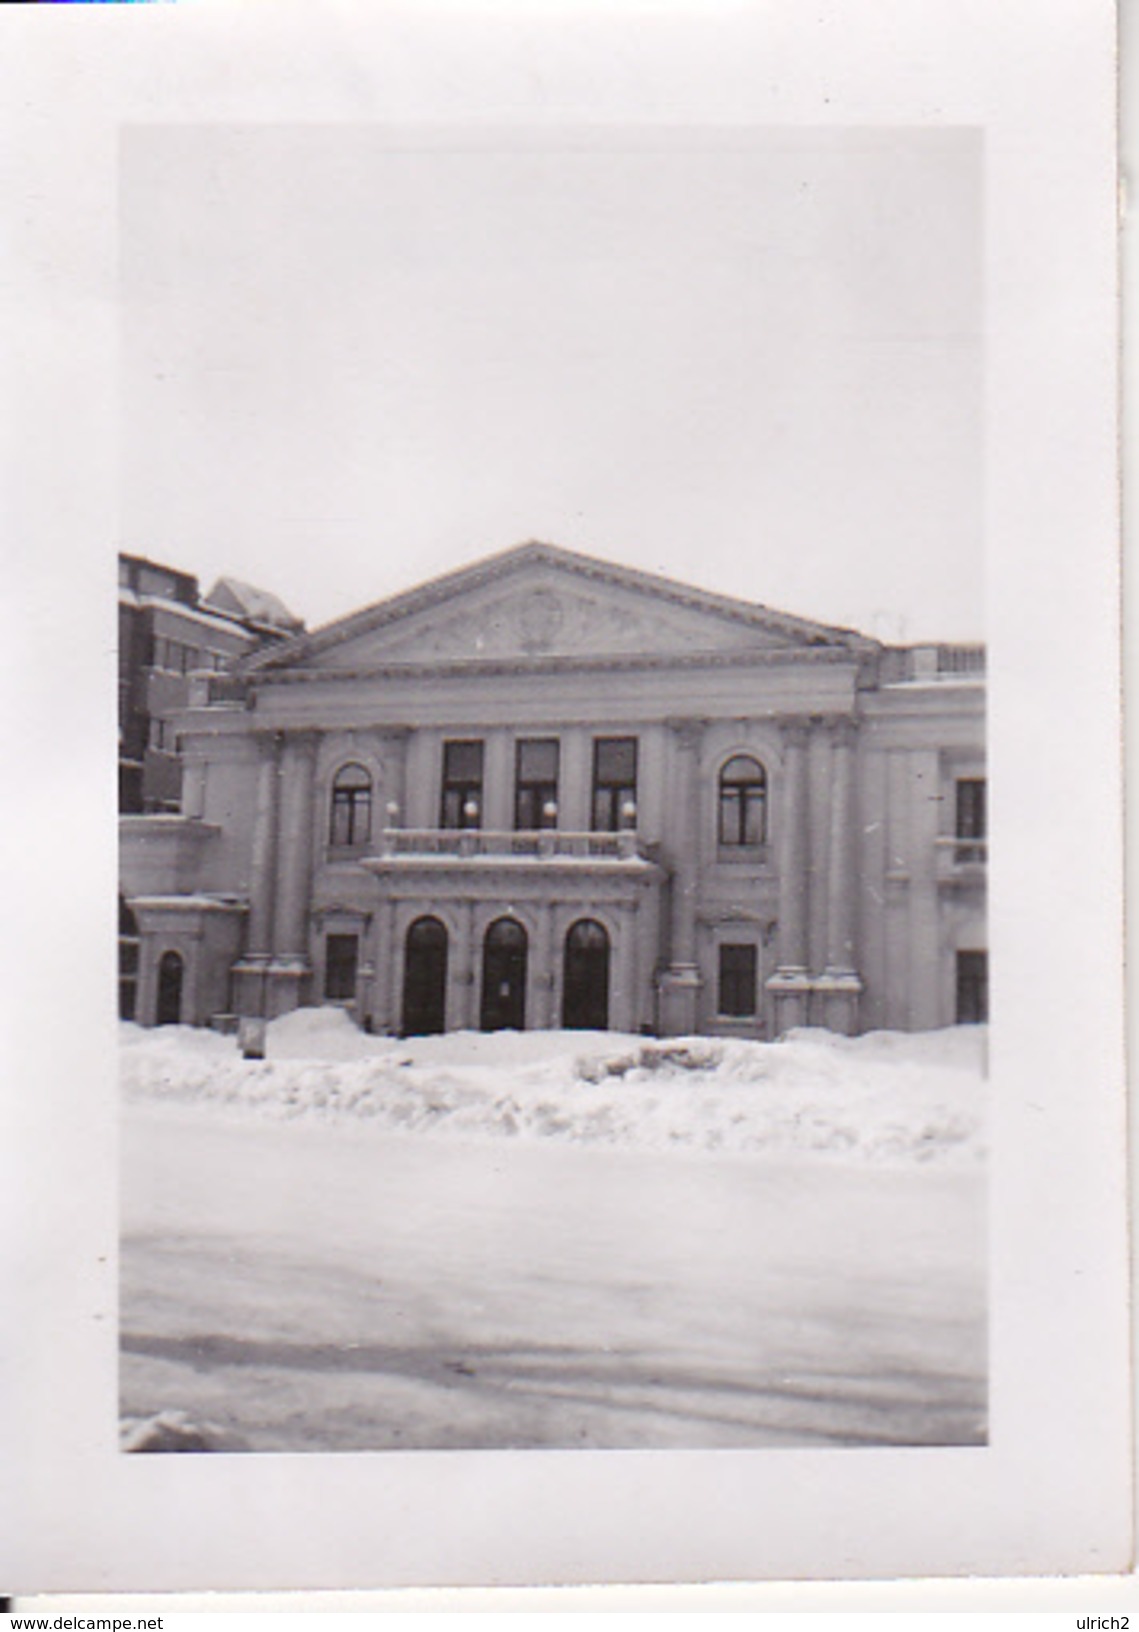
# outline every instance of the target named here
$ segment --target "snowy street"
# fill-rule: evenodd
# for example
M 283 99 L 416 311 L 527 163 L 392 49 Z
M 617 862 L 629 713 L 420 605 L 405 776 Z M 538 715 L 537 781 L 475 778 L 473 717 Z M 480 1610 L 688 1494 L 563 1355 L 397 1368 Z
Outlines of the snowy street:
M 425 1447 L 677 1447 L 983 1443 L 985 1429 L 984 1168 L 978 1157 L 979 1057 L 952 1038 L 937 1050 L 925 1041 L 737 1045 L 679 1072 L 655 1063 L 594 1085 L 554 1036 L 395 1043 L 340 1033 L 290 1040 L 281 1022 L 280 1064 L 236 1061 L 231 1041 L 195 1033 L 134 1033 L 123 1052 L 128 1091 L 123 1130 L 122 1415 L 135 1422 L 173 1411 L 209 1428 L 213 1444 L 261 1450 L 356 1450 Z M 822 1081 L 810 1053 L 834 1055 L 878 1142 L 858 1148 L 834 1137 L 852 1096 L 824 1081 L 806 1117 L 802 1081 Z M 607 1137 L 590 1139 L 547 1115 L 550 1096 L 573 1096 Z M 643 1149 L 605 1105 L 624 1096 L 663 1136 Z M 395 1066 L 436 1104 L 428 1128 L 408 1125 Z M 816 1148 L 790 1147 L 763 1101 L 775 1094 Z M 372 1072 L 370 1095 L 328 1110 L 330 1071 L 343 1092 L 355 1073 Z M 588 1052 L 604 1060 L 634 1040 L 590 1036 Z M 312 1050 L 343 1056 L 313 1076 Z M 909 1083 L 913 1129 L 894 1103 Z M 740 1081 L 753 1057 L 764 1082 Z M 445 1129 L 460 1108 L 469 1124 Z

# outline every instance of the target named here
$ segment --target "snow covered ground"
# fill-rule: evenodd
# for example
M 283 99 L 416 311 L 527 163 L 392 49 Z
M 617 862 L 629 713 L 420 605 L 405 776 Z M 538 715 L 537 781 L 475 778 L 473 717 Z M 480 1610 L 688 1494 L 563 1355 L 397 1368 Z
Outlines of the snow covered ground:
M 774 1045 L 697 1038 L 665 1043 L 590 1033 L 462 1034 L 402 1041 L 363 1037 L 336 1011 L 303 1011 L 272 1024 L 266 1061 L 243 1062 L 232 1039 L 197 1030 L 124 1028 L 122 1400 L 128 1448 L 317 1450 L 488 1446 L 720 1446 L 977 1443 L 985 1437 L 983 1031 L 845 1039 L 807 1031 Z

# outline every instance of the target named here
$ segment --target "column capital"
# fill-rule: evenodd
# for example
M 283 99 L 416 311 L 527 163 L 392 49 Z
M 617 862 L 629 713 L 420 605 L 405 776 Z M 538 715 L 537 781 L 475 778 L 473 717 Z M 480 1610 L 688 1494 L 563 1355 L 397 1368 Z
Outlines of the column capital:
M 699 745 L 708 724 L 707 718 L 697 717 L 669 717 L 665 723 L 675 735 L 679 746 L 686 751 L 694 751 Z
M 851 715 L 840 715 L 826 718 L 823 723 L 832 741 L 835 746 L 851 746 L 856 741 L 858 728 L 856 720 Z
M 780 733 L 785 746 L 792 747 L 805 748 L 809 740 L 814 722 L 808 715 L 782 717 L 778 722 Z
M 307 754 L 314 754 L 320 741 L 321 733 L 318 729 L 307 727 L 298 729 L 287 729 L 278 734 L 283 746 L 286 750 L 290 749 Z

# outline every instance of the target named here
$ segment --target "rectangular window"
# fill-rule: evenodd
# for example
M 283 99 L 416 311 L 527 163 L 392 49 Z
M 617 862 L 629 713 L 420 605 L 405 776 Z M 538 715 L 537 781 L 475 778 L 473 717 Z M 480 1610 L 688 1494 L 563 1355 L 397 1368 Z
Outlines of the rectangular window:
M 963 778 L 956 781 L 955 835 L 958 841 L 957 860 L 963 862 L 985 860 L 986 818 L 986 781 L 982 778 Z
M 956 959 L 956 1020 L 958 1024 L 982 1024 L 988 1022 L 988 982 L 987 953 L 983 951 L 958 951 Z
M 184 675 L 201 666 L 202 656 L 198 648 L 190 646 L 182 642 L 165 637 L 157 636 L 154 641 L 153 658 L 153 666 L 165 671 Z
M 325 950 L 325 997 L 332 1001 L 353 1001 L 356 996 L 359 937 L 353 934 L 330 934 L 326 937 Z
M 595 738 L 594 749 L 592 814 L 592 830 L 598 832 L 613 832 L 637 827 L 637 738 Z
M 723 1016 L 737 1018 L 753 1017 L 757 1011 L 757 950 L 755 944 L 722 944 L 719 949 L 718 1013 Z
M 172 722 L 153 716 L 150 721 L 149 746 L 154 751 L 172 754 L 181 753 L 181 738 L 175 731 Z
M 559 742 L 552 739 L 519 740 L 516 749 L 515 829 L 521 831 L 556 828 L 558 809 Z
M 483 743 L 479 741 L 451 741 L 444 744 L 443 776 L 440 825 L 445 829 L 475 829 L 481 826 L 483 796 Z

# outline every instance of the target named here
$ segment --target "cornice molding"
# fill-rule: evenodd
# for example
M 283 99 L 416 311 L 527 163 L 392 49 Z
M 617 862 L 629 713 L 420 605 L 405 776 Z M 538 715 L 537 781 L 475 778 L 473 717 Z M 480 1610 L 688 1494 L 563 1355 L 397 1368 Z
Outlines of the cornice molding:
M 823 624 L 692 586 L 636 568 L 630 568 L 540 541 L 531 541 L 500 552 L 372 605 L 323 627 L 243 658 L 235 668 L 236 673 L 265 675 L 453 600 L 456 596 L 500 582 L 523 568 L 534 565 L 553 567 L 570 578 L 621 589 L 750 628 L 781 635 L 809 646 L 840 647 L 848 656 L 880 651 L 880 643 L 854 630 Z
M 297 684 L 333 684 L 341 682 L 448 677 L 509 676 L 575 673 L 602 673 L 673 670 L 766 668 L 771 667 L 857 665 L 857 654 L 839 647 L 807 647 L 735 652 L 703 652 L 680 654 L 624 654 L 617 656 L 560 656 L 555 658 L 494 660 L 470 659 L 449 662 L 390 664 L 366 668 L 262 670 L 255 677 L 258 686 Z

